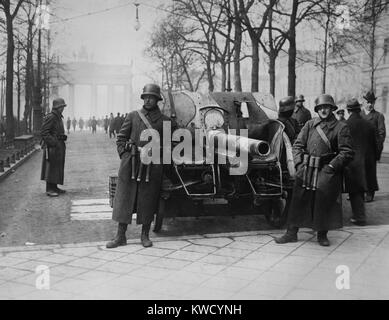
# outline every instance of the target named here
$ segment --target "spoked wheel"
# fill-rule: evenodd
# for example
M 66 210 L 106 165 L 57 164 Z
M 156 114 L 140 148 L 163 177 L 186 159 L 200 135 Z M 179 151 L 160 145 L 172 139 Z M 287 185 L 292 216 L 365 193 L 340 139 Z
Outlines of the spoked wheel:
M 286 222 L 287 218 L 287 208 L 286 203 L 287 203 L 286 199 L 271 199 L 273 200 L 269 200 L 265 208 L 265 216 L 266 220 L 270 226 L 279 229 L 283 227 Z

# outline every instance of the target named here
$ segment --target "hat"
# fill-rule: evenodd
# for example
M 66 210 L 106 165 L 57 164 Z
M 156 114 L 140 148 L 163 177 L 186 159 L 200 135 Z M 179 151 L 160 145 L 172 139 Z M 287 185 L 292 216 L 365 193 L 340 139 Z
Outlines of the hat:
M 296 103 L 299 102 L 304 102 L 305 100 L 304 95 L 300 94 L 296 99 L 295 101 Z
M 345 114 L 345 110 L 343 109 L 338 109 L 340 110 L 336 111 L 336 114 Z
M 279 105 L 279 113 L 288 112 L 286 111 L 294 110 L 295 104 L 294 98 L 292 96 L 288 96 L 280 100 Z
M 327 105 L 331 106 L 332 111 L 334 111 L 339 108 L 335 105 L 335 104 L 334 100 L 332 96 L 327 94 L 320 94 L 315 100 L 315 104 L 314 111 L 317 112 L 318 112 L 318 107 L 323 105 Z
M 377 98 L 376 99 L 375 95 L 373 91 L 368 91 L 365 96 L 362 97 L 368 102 L 374 102 Z
M 160 100 L 163 100 L 161 96 L 160 89 L 161 88 L 157 85 L 155 84 L 146 84 L 143 89 L 143 93 L 141 95 L 141 99 L 144 99 L 144 96 L 147 95 L 152 95 L 157 97 L 159 101 Z
M 352 110 L 359 109 L 361 108 L 361 104 L 359 102 L 356 98 L 351 98 L 353 99 L 348 100 L 347 105 L 347 110 Z
M 65 107 L 67 106 L 63 98 L 57 98 L 53 100 L 53 104 L 52 109 L 57 109 L 61 107 Z

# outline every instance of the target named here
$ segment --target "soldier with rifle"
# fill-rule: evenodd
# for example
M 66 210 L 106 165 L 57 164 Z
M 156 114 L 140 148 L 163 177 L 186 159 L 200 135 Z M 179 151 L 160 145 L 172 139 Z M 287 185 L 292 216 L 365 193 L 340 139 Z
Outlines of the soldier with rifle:
M 293 146 L 293 155 L 296 171 L 296 177 L 288 217 L 288 228 L 284 235 L 274 240 L 280 244 L 291 242 L 297 242 L 297 234 L 300 227 L 308 227 L 317 231 L 317 240 L 321 246 L 330 246 L 327 236 L 328 230 L 342 228 L 342 206 L 341 202 L 342 184 L 342 170 L 352 160 L 354 155 L 349 128 L 346 123 L 337 121 L 333 113 L 337 108 L 332 97 L 324 93 L 315 99 L 315 111 L 320 116 L 308 121 L 301 130 Z
M 118 176 L 118 181 L 114 198 L 112 219 L 118 223 L 118 230 L 115 238 L 106 244 L 107 248 L 114 248 L 120 246 L 126 245 L 126 238 L 125 234 L 128 226 L 131 222 L 133 213 L 137 212 L 137 224 L 142 224 L 141 238 L 141 242 L 144 247 L 151 247 L 152 243 L 149 238 L 149 231 L 155 213 L 157 213 L 160 197 L 162 181 L 163 166 L 162 161 L 162 153 L 160 164 L 152 163 L 146 165 L 141 161 L 140 150 L 148 143 L 140 140 L 141 132 L 147 129 L 153 129 L 159 132 L 161 143 L 163 140 L 163 122 L 171 119 L 162 114 L 157 103 L 162 99 L 159 86 L 154 84 L 149 84 L 144 87 L 141 97 L 144 101 L 143 108 L 129 113 L 126 118 L 117 136 L 117 150 L 121 161 Z M 172 132 L 175 127 L 173 122 Z

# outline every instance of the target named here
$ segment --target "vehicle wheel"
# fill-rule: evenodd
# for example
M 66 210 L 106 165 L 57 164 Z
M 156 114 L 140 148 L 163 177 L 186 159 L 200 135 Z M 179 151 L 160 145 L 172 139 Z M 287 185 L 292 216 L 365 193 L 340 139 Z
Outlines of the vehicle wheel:
M 283 227 L 286 222 L 287 216 L 287 211 L 286 200 L 284 199 L 276 199 L 272 200 L 269 200 L 269 202 L 266 206 L 265 216 L 266 220 L 270 226 L 279 229 Z

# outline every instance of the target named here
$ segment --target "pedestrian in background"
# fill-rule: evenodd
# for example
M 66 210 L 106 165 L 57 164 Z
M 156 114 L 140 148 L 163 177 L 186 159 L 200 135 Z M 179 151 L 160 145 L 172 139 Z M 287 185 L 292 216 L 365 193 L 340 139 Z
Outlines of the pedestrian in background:
M 317 232 L 317 240 L 321 246 L 330 246 L 327 236 L 328 230 L 342 228 L 342 189 L 343 169 L 353 158 L 352 142 L 349 129 L 345 123 L 337 121 L 333 113 L 337 108 L 331 95 L 323 94 L 315 99 L 315 111 L 320 116 L 308 121 L 301 130 L 293 146 L 293 156 L 296 169 L 296 175 L 288 217 L 288 227 L 286 233 L 281 237 L 275 239 L 276 243 L 282 244 L 297 241 L 297 234 L 300 227 L 309 227 Z M 309 162 L 305 161 L 308 156 Z M 310 169 L 306 170 L 308 164 Z M 311 166 L 311 159 L 314 161 Z M 307 175 L 307 171 L 312 173 Z
M 353 142 L 353 149 L 355 153 L 353 160 L 346 166 L 344 171 L 345 185 L 345 192 L 350 194 L 349 195 L 352 211 L 352 217 L 350 221 L 355 224 L 361 226 L 366 225 L 366 217 L 364 199 L 364 194 L 367 190 L 367 175 L 371 167 L 374 166 L 376 159 L 376 139 L 374 126 L 361 116 L 361 105 L 357 99 L 353 98 L 347 102 L 347 110 L 350 116 L 346 121 L 347 126 L 348 125 Z
M 79 123 L 80 132 L 81 131 L 83 131 L 84 124 L 84 120 L 81 118 L 80 118 L 78 123 Z
M 121 120 L 120 112 L 118 112 L 116 118 L 115 116 L 114 125 L 116 134 L 118 134 L 120 131 L 122 123 L 122 118 Z
M 75 117 L 72 121 L 72 124 L 74 132 L 75 132 L 76 127 L 77 123 L 77 121 Z
M 380 160 L 383 149 L 386 136 L 386 132 L 385 119 L 383 114 L 379 112 L 374 109 L 376 99 L 375 95 L 373 91 L 370 91 L 363 97 L 367 102 L 364 112 L 361 113 L 362 117 L 368 121 L 374 126 L 375 130 L 376 137 L 377 143 L 377 161 Z M 366 193 L 365 202 L 371 202 L 374 200 L 375 192 L 379 189 L 378 185 L 377 176 L 377 163 L 376 161 L 374 167 L 368 176 L 367 185 L 368 190 Z
M 107 114 L 104 120 L 103 119 L 104 130 L 107 135 L 108 132 L 109 120 Z
M 95 118 L 95 117 L 94 115 L 91 121 L 92 133 L 93 134 L 95 134 L 96 133 L 97 121 Z
M 109 138 L 111 139 L 112 135 L 115 139 L 116 136 L 115 131 L 115 118 L 113 117 L 113 113 L 110 113 L 109 124 Z
M 42 140 L 41 143 L 43 151 L 41 174 L 41 180 L 46 181 L 46 194 L 51 197 L 56 197 L 60 194 L 66 191 L 58 188 L 58 184 L 63 185 L 64 179 L 64 171 L 66 147 L 65 142 L 67 139 L 64 129 L 62 112 L 66 106 L 65 100 L 61 98 L 58 98 L 53 101 L 52 111 L 44 118 L 41 130 L 41 136 Z
M 299 124 L 300 130 L 304 126 L 306 122 L 312 118 L 310 111 L 306 108 L 305 108 L 303 104 L 305 101 L 304 95 L 300 94 L 295 101 L 295 108 L 293 113 L 292 118 L 296 119 L 298 124 Z
M 68 117 L 67 122 L 67 132 L 69 135 L 71 126 L 71 121 L 70 117 Z

